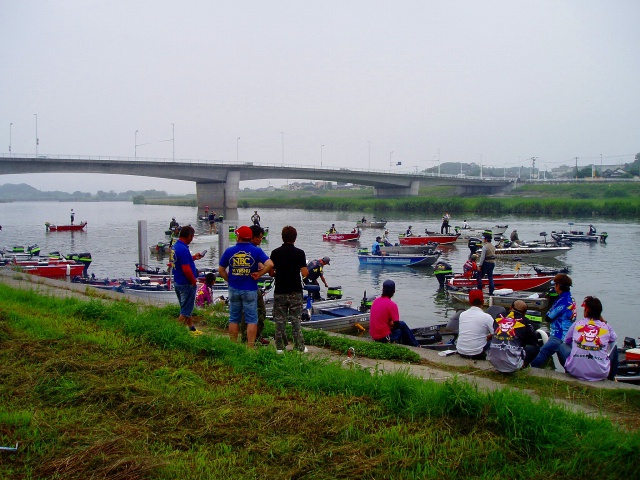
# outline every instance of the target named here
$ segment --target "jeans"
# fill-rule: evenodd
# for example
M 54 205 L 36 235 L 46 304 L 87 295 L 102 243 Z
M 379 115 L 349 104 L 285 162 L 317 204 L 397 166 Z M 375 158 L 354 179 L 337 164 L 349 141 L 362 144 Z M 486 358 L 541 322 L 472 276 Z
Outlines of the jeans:
M 480 272 L 477 278 L 477 283 L 478 289 L 482 289 L 482 280 L 485 275 L 487 275 L 488 281 L 489 295 L 493 295 L 494 290 L 494 286 L 493 273 L 495 266 L 494 262 L 485 262 L 481 266 Z
M 407 324 L 403 321 L 394 322 L 394 327 L 390 335 L 381 339 L 375 340 L 376 342 L 385 343 L 400 343 L 405 345 L 416 346 L 420 346 Z
M 531 367 L 536 368 L 543 368 L 549 358 L 556 352 L 561 364 L 564 365 L 567 357 L 567 352 L 565 348 L 560 348 L 563 344 L 562 340 L 554 336 L 553 336 L 541 347 L 540 351 L 536 357 L 531 363 Z M 568 345 L 570 351 L 570 346 Z
M 246 324 L 257 324 L 258 320 L 257 309 L 257 290 L 242 290 L 229 287 L 229 323 L 234 323 L 239 324 L 241 320 L 243 311 Z
M 187 317 L 191 317 L 195 306 L 195 300 L 197 287 L 189 284 L 183 285 L 174 284 L 174 288 L 180 305 L 180 315 Z

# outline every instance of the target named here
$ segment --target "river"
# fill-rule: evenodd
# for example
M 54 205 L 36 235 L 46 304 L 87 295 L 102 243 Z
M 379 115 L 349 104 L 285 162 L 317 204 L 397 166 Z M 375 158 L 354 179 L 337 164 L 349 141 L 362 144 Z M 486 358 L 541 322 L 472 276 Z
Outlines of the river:
M 44 253 L 56 250 L 66 253 L 91 252 L 93 259 L 89 272 L 99 277 L 126 278 L 134 275 L 135 264 L 138 260 L 137 241 L 137 220 L 146 220 L 149 245 L 165 240 L 164 232 L 173 216 L 182 224 L 192 224 L 198 233 L 207 233 L 208 224 L 198 221 L 195 207 L 140 205 L 122 202 L 71 203 L 49 202 L 0 203 L 0 247 L 38 243 Z M 329 256 L 332 262 L 325 269 L 325 277 L 331 286 L 342 286 L 345 295 L 360 299 L 366 290 L 367 295 L 379 294 L 384 280 L 393 279 L 396 283 L 395 299 L 399 305 L 401 316 L 411 327 L 427 326 L 445 320 L 456 310 L 439 288 L 432 269 L 384 268 L 360 267 L 356 255 L 358 246 L 369 248 L 381 230 L 364 229 L 359 243 L 351 245 L 322 242 L 322 235 L 333 222 L 340 231 L 350 231 L 363 214 L 293 209 L 260 209 L 262 225 L 270 228 L 269 242 L 263 245 L 266 252 L 282 244 L 279 233 L 284 225 L 291 224 L 298 229 L 297 246 L 305 250 L 308 260 Z M 539 265 L 570 267 L 574 286 L 572 290 L 578 306 L 585 295 L 596 295 L 602 300 L 604 308 L 603 316 L 611 322 L 619 337 L 619 345 L 625 336 L 640 337 L 640 325 L 637 318 L 640 307 L 638 276 L 640 269 L 640 256 L 635 252 L 636 240 L 640 239 L 640 223 L 626 220 L 524 217 L 484 218 L 471 216 L 466 218 L 472 227 L 490 227 L 496 224 L 509 224 L 507 234 L 516 228 L 522 240 L 540 239 L 540 232 L 568 229 L 567 221 L 572 221 L 583 231 L 589 223 L 610 234 L 607 243 L 576 243 L 569 252 Z M 393 242 L 411 223 L 414 233 L 421 233 L 426 228 L 440 231 L 440 217 L 395 213 L 384 215 Z M 461 271 L 469 252 L 465 241 L 456 246 L 442 247 L 444 259 L 453 265 L 455 271 Z M 86 220 L 88 224 L 86 232 L 46 232 L 44 223 L 67 224 L 71 207 L 76 211 L 75 222 Z M 206 258 L 197 263 L 200 269 L 217 269 L 218 242 L 208 245 L 197 245 L 196 250 L 208 249 Z M 514 272 L 514 262 L 499 262 L 495 272 Z M 247 225 L 253 210 L 238 209 L 238 218 Z M 150 266 L 166 267 L 167 259 L 150 256 Z M 520 273 L 533 272 L 529 264 L 522 262 Z M 461 225 L 463 218 L 452 218 L 451 225 Z

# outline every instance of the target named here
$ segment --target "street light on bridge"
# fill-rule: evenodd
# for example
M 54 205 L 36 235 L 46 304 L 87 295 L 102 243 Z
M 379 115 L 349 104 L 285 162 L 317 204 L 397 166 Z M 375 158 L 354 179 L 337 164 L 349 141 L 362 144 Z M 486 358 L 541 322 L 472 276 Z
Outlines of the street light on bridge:
M 36 159 L 38 156 L 38 147 L 39 143 L 38 132 L 38 118 L 37 114 L 34 114 L 35 118 L 35 143 L 36 155 Z
M 10 123 L 10 133 L 9 150 L 9 155 L 11 159 L 12 147 L 12 127 L 13 123 Z
M 138 130 L 136 130 L 134 136 L 134 158 L 137 158 L 137 146 L 138 146 L 137 142 L 137 138 Z
M 237 137 L 237 162 L 239 162 L 239 141 L 241 137 Z
M 322 144 L 321 147 L 320 151 L 321 167 L 323 166 L 323 150 L 324 144 Z
M 172 125 L 172 156 L 174 163 L 175 161 L 175 126 L 173 122 Z

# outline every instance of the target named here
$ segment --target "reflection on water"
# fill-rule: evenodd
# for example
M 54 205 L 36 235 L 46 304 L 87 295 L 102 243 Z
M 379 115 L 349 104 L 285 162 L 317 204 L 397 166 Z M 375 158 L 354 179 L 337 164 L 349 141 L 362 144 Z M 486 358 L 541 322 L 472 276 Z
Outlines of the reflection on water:
M 137 259 L 137 220 L 147 220 L 147 247 L 167 239 L 164 233 L 172 217 L 176 217 L 180 224 L 191 224 L 199 234 L 208 234 L 208 222 L 198 220 L 196 208 L 146 205 L 117 202 L 71 204 L 56 202 L 0 203 L 0 246 L 38 244 L 44 253 L 56 250 L 65 253 L 90 252 L 94 260 L 89 271 L 100 277 L 132 277 Z M 304 249 L 309 260 L 330 256 L 332 262 L 325 269 L 325 276 L 330 286 L 341 286 L 345 295 L 358 302 L 365 290 L 368 295 L 380 294 L 382 282 L 388 278 L 396 282 L 395 299 L 399 305 L 401 318 L 414 328 L 446 321 L 456 308 L 439 289 L 432 268 L 407 268 L 374 266 L 360 267 L 356 254 L 358 247 L 369 248 L 381 229 L 363 229 L 360 242 L 344 244 L 323 242 L 322 235 L 333 222 L 340 231 L 351 231 L 364 212 L 326 212 L 295 210 L 259 209 L 263 226 L 270 227 L 269 242 L 262 246 L 267 253 L 281 244 L 280 233 L 283 226 L 292 224 L 298 231 L 297 247 Z M 636 320 L 640 305 L 637 289 L 640 256 L 634 254 L 640 234 L 640 225 L 635 222 L 590 219 L 582 222 L 571 218 L 576 223 L 594 223 L 599 231 L 606 231 L 610 234 L 606 244 L 576 243 L 571 251 L 554 258 L 498 262 L 496 272 L 513 272 L 519 263 L 521 273 L 533 272 L 532 264 L 549 267 L 570 266 L 574 283 L 573 292 L 578 304 L 585 295 L 596 295 L 603 301 L 605 318 L 612 323 L 619 337 L 640 335 L 640 325 Z M 568 219 L 506 217 L 502 218 L 470 218 L 473 225 L 509 224 L 508 233 L 516 227 L 521 240 L 539 240 L 539 232 L 566 229 Z M 391 242 L 397 242 L 397 236 L 411 224 L 415 231 L 439 228 L 441 215 L 426 216 L 384 213 Z M 78 212 L 75 219 L 88 221 L 86 232 L 46 232 L 44 222 L 66 223 L 71 206 Z M 466 240 L 451 246 L 443 246 L 441 259 L 450 263 L 455 271 L 460 271 L 469 253 Z M 216 270 L 220 251 L 217 241 L 207 244 L 197 244 L 197 251 L 208 249 L 206 258 L 196 263 L 201 270 Z M 229 225 L 249 224 L 254 209 L 239 209 L 235 215 L 224 213 L 229 222 L 221 225 L 219 231 L 226 232 Z M 154 255 L 149 257 L 150 267 L 166 268 L 168 257 Z M 460 224 L 462 220 L 453 218 L 452 225 Z

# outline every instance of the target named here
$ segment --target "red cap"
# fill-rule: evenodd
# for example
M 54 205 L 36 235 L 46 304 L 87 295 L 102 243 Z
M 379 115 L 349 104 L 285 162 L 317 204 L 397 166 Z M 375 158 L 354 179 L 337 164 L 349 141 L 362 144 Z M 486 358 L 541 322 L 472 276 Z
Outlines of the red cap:
M 473 304 L 475 300 L 480 300 L 483 304 L 484 300 L 484 299 L 482 290 L 476 289 L 474 289 L 469 291 L 469 304 Z
M 236 230 L 236 234 L 239 239 L 243 239 L 250 240 L 253 236 L 251 228 L 247 226 L 241 226 Z

